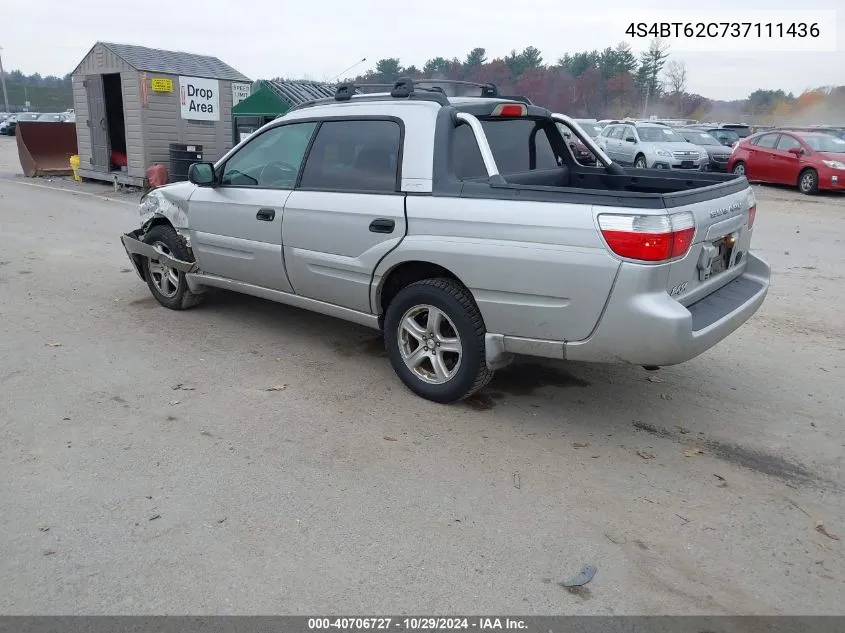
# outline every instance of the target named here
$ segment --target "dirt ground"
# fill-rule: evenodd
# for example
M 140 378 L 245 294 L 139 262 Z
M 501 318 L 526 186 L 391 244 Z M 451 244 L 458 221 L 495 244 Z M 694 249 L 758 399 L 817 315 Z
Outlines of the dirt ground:
M 160 308 L 131 269 L 118 235 L 137 226 L 136 195 L 109 193 L 110 187 L 27 180 L 15 175 L 14 140 L 0 137 L 0 552 L 0 612 L 7 614 L 297 614 L 334 613 L 693 614 L 840 614 L 845 593 L 845 291 L 845 197 L 805 197 L 786 189 L 759 187 L 754 247 L 773 267 L 772 289 L 761 311 L 730 338 L 692 362 L 650 373 L 640 368 L 523 360 L 499 373 L 487 390 L 461 406 L 438 406 L 411 395 L 395 378 L 374 331 L 258 299 L 217 292 L 195 311 L 175 312 Z M 599 569 L 585 590 L 573 594 L 560 586 L 589 562 Z

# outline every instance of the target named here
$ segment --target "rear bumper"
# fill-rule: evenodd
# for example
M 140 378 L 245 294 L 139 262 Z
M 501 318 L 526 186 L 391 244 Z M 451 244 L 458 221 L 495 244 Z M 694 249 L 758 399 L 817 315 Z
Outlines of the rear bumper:
M 622 266 L 606 309 L 594 332 L 586 340 L 569 342 L 537 340 L 508 336 L 488 335 L 488 364 L 492 366 L 500 354 L 494 354 L 494 346 L 503 354 L 519 354 L 591 362 L 665 366 L 685 362 L 708 350 L 737 329 L 757 311 L 765 299 L 770 284 L 770 268 L 768 263 L 749 253 L 743 272 L 727 284 L 689 306 L 685 306 L 674 299 L 663 288 L 655 289 L 655 276 L 637 266 Z
M 620 362 L 641 365 L 663 366 L 677 364 L 692 359 L 715 345 L 734 331 L 754 314 L 762 304 L 768 291 L 770 279 L 770 268 L 767 262 L 749 253 L 743 273 L 711 294 L 689 306 L 684 306 L 663 291 L 651 292 L 638 292 L 636 279 L 625 280 L 622 270 L 604 315 L 594 333 L 587 340 L 565 343 L 564 354 L 566 359 L 601 362 Z M 627 286 L 630 280 L 634 288 Z

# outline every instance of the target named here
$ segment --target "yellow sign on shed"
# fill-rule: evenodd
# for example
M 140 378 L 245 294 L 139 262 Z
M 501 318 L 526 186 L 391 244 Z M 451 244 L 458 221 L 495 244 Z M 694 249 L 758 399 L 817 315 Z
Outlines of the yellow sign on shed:
M 151 87 L 154 92 L 168 92 L 168 93 L 173 91 L 173 81 L 168 78 L 151 78 Z

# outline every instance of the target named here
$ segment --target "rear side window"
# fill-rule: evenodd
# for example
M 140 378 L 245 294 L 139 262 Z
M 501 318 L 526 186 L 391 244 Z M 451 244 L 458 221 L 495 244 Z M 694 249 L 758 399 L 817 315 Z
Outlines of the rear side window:
M 774 148 L 777 142 L 779 134 L 765 134 L 755 143 L 758 147 L 769 148 Z
M 463 124 L 454 129 L 452 152 L 452 159 L 455 176 L 460 180 L 476 178 L 487 178 L 487 173 L 480 150 L 473 132 L 469 125 Z
M 322 123 L 307 158 L 300 183 L 300 188 L 307 189 L 385 193 L 397 191 L 398 187 L 401 129 L 398 123 L 391 121 L 352 120 L 348 121 L 331 121 Z
M 545 129 L 541 123 L 528 119 L 515 119 L 513 120 L 490 120 L 482 122 L 483 127 L 498 167 L 501 173 L 508 174 L 523 172 L 535 169 L 550 169 L 558 167 L 558 163 Z
M 506 119 L 504 120 L 483 120 L 482 124 L 494 158 L 501 174 L 512 174 L 530 171 L 536 169 L 552 169 L 559 166 L 557 158 L 543 124 L 530 119 Z M 452 157 L 455 174 L 459 179 L 486 178 L 487 172 L 472 129 L 464 123 L 455 129 L 453 138 Z
M 802 148 L 801 143 L 794 138 L 790 136 L 786 135 L 781 135 L 781 136 L 777 143 L 776 148 L 782 151 L 787 151 L 794 148 Z

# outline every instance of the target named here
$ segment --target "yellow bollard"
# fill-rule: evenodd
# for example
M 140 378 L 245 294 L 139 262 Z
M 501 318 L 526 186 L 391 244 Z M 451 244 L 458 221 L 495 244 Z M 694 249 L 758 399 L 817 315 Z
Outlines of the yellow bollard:
M 72 155 L 69 160 L 70 162 L 70 166 L 72 170 L 73 174 L 73 180 L 78 181 L 82 181 L 78 173 L 79 168 L 80 164 L 80 159 L 79 155 Z

